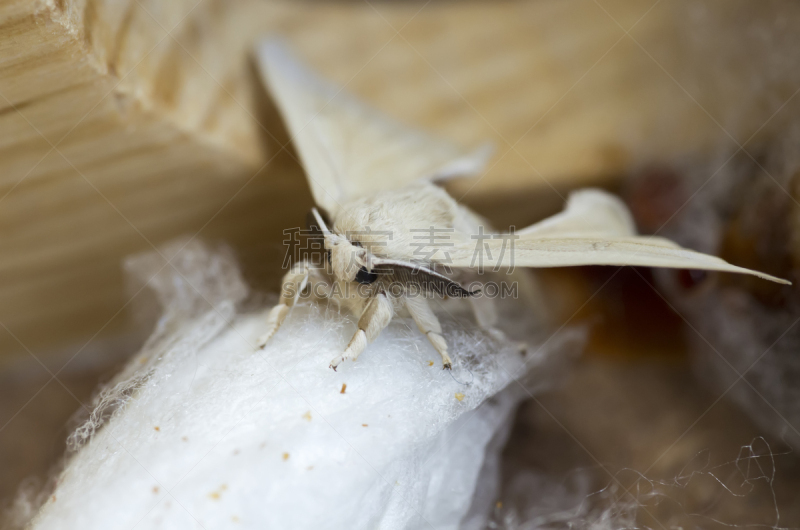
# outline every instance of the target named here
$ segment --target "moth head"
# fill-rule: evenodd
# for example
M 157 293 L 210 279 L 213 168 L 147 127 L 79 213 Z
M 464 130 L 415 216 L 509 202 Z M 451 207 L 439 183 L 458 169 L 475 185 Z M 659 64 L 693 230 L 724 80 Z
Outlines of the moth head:
M 313 207 L 309 214 L 308 225 L 310 231 L 324 238 L 324 247 L 328 252 L 328 258 L 333 274 L 337 279 L 350 282 L 354 281 L 364 284 L 370 284 L 377 280 L 377 274 L 372 272 L 371 255 L 362 245 L 359 241 L 351 241 L 347 237 L 332 231 L 328 227 L 329 223 L 324 214 Z
M 371 272 L 370 253 L 357 242 L 351 242 L 346 237 L 333 233 L 325 238 L 326 248 L 330 250 L 330 263 L 333 273 L 337 279 L 350 282 L 354 281 L 367 284 L 373 283 L 377 279 L 377 275 Z

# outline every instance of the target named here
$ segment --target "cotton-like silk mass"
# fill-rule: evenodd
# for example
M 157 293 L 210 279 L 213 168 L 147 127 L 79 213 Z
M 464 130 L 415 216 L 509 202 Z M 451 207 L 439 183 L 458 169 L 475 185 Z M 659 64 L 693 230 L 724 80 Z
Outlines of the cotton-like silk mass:
M 162 249 L 163 256 L 176 256 L 166 268 L 162 257 L 152 254 L 131 259 L 128 267 L 143 281 L 150 279 L 166 309 L 152 337 L 106 393 L 102 406 L 111 407 L 83 429 L 84 443 L 70 458 L 52 495 L 32 522 L 32 529 L 140 529 L 251 528 L 398 529 L 480 527 L 493 503 L 498 472 L 497 462 L 516 402 L 555 380 L 554 373 L 580 350 L 581 333 L 564 331 L 542 348 L 531 342 L 528 354 L 521 355 L 518 345 L 478 330 L 450 308 L 441 308 L 444 332 L 456 355 L 453 373 L 442 370 L 436 352 L 408 318 L 396 318 L 364 356 L 334 373 L 325 362 L 345 345 L 355 326 L 354 320 L 327 305 L 300 303 L 264 351 L 253 346 L 265 323 L 264 312 L 237 309 L 247 292 L 232 258 L 226 252 L 212 251 L 200 243 L 180 241 Z

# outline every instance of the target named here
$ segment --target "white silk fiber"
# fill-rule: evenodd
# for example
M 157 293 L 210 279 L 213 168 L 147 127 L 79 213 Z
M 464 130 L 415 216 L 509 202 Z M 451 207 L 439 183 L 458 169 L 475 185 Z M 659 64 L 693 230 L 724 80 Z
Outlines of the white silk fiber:
M 178 256 L 168 267 L 160 256 L 137 257 L 129 263 L 134 273 L 156 285 L 165 312 L 150 340 L 116 380 L 97 399 L 99 409 L 71 440 L 78 448 L 67 460 L 53 492 L 29 525 L 34 529 L 217 529 L 221 528 L 280 529 L 375 529 L 458 528 L 467 515 L 473 523 L 490 510 L 491 493 L 485 489 L 497 483 L 497 465 L 484 465 L 498 458 L 514 406 L 527 392 L 510 378 L 530 372 L 526 388 L 539 391 L 570 352 L 578 351 L 576 334 L 563 334 L 540 349 L 534 343 L 525 357 L 515 345 L 479 330 L 463 316 L 440 315 L 456 365 L 452 374 L 442 370 L 438 355 L 409 319 L 397 317 L 357 361 L 343 364 L 336 373 L 328 367 L 329 361 L 343 350 L 355 329 L 353 319 L 337 312 L 333 306 L 301 303 L 263 351 L 253 347 L 266 322 L 265 308 L 251 313 L 239 309 L 246 290 L 233 260 L 225 253 L 212 252 L 199 243 L 177 243 L 162 250 L 165 256 Z

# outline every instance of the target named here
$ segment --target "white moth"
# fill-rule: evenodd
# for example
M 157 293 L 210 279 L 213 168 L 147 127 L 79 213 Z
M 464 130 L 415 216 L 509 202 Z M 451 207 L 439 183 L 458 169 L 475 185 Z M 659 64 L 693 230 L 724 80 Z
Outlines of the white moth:
M 304 291 L 314 298 L 330 299 L 359 318 L 358 329 L 343 352 L 329 363 L 333 369 L 347 359 L 355 360 L 391 320 L 396 311 L 406 309 L 440 355 L 445 369 L 452 363 L 438 320 L 426 300 L 433 295 L 470 298 L 479 325 L 489 327 L 495 322 L 492 308 L 458 282 L 477 268 L 548 267 L 587 265 L 628 265 L 712 270 L 751 274 L 783 284 L 788 281 L 732 265 L 718 258 L 685 249 L 664 238 L 637 236 L 630 213 L 618 198 L 599 190 L 589 189 L 571 193 L 563 212 L 517 232 L 513 237 L 485 235 L 486 226 L 481 219 L 434 184 L 437 180 L 480 173 L 488 157 L 487 149 L 469 153 L 446 141 L 398 123 L 316 76 L 291 56 L 281 42 L 264 41 L 257 50 L 261 74 L 289 130 L 306 173 L 315 202 L 312 227 L 324 242 L 324 263 L 297 262 L 284 277 L 280 303 L 269 312 L 267 333 L 258 340 L 261 348 L 272 337 Z M 439 234 L 430 247 L 420 248 L 420 234 Z

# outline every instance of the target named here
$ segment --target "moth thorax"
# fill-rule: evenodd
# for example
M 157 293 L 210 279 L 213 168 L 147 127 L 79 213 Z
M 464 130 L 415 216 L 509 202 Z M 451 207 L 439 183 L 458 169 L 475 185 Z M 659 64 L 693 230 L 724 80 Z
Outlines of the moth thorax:
M 353 282 L 360 268 L 365 266 L 367 261 L 366 250 L 356 246 L 344 239 L 338 241 L 331 249 L 331 266 L 336 279 Z

